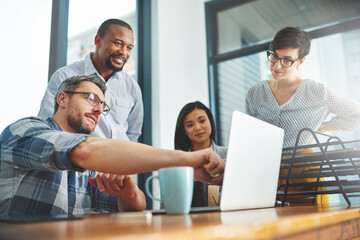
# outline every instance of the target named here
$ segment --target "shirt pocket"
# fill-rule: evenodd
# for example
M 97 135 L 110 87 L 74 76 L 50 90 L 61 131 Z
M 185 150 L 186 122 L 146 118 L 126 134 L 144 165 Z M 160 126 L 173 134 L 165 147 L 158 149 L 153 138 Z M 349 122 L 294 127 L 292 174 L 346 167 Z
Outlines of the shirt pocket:
M 134 104 L 134 101 L 131 99 L 116 99 L 116 103 L 114 111 L 115 116 L 114 117 L 115 122 L 116 122 L 124 126 L 127 126 L 127 120 L 132 108 L 133 108 Z

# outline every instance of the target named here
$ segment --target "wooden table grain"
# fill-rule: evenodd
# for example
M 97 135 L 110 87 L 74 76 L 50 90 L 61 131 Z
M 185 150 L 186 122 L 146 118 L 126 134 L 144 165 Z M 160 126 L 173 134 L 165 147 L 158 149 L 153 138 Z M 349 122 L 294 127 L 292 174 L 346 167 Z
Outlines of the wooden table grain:
M 139 213 L 95 214 L 85 215 L 83 220 L 61 221 L 17 224 L 11 223 L 0 223 L 0 239 L 53 239 L 57 240 L 64 239 L 132 239 L 136 240 L 149 239 L 222 239 L 338 239 L 356 238 L 360 236 L 360 211 L 357 207 L 339 206 L 334 207 L 314 206 L 292 206 L 284 207 L 224 212 L 202 213 L 182 215 L 155 215 Z

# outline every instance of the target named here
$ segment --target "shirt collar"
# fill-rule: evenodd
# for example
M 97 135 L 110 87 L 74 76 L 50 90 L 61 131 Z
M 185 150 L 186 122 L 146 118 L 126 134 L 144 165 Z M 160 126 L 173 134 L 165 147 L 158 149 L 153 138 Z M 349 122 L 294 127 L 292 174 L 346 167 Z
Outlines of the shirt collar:
M 85 57 L 84 62 L 85 75 L 88 75 L 97 74 L 97 71 L 93 64 L 92 59 L 91 61 L 91 57 L 92 57 L 94 53 L 92 52 L 90 53 Z
M 215 142 L 211 139 L 210 138 L 211 142 L 211 146 L 210 146 L 213 150 L 215 146 Z
M 101 79 L 105 81 L 101 75 L 98 72 L 94 66 L 92 61 L 91 58 L 94 54 L 94 52 L 90 52 L 85 58 L 84 61 L 84 65 L 85 75 L 91 75 L 95 74 L 101 78 Z M 122 71 L 115 72 L 112 76 L 108 81 L 113 78 L 119 78 L 118 75 L 122 73 L 123 69 Z
M 56 130 L 63 131 L 61 127 L 54 121 L 52 117 L 48 117 L 46 120 L 46 121 L 52 128 Z

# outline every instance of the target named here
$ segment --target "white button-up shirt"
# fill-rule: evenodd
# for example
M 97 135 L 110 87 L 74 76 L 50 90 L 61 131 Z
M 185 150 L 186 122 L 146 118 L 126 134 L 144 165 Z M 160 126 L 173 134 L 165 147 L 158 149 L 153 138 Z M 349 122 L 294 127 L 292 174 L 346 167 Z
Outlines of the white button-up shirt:
M 97 126 L 91 136 L 97 137 L 136 141 L 137 141 L 141 133 L 143 121 L 143 106 L 141 90 L 137 82 L 126 73 L 123 71 L 113 73 L 113 76 L 106 82 L 107 90 L 105 94 L 106 103 L 110 106 L 110 111 L 107 116 L 101 115 L 101 116 Z M 83 75 L 91 75 L 96 74 L 105 81 L 97 71 L 94 66 L 91 60 L 91 56 L 93 53 L 87 55 L 85 59 L 61 68 L 56 71 L 52 76 L 50 80 L 41 104 L 38 116 L 44 119 L 51 117 L 54 113 L 55 96 L 58 88 L 62 82 L 69 77 Z

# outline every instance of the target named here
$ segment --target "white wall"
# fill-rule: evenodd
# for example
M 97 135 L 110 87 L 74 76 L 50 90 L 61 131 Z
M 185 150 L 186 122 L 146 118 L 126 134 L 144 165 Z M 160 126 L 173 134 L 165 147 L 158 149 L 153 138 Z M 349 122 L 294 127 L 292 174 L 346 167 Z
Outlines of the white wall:
M 12 0 L 10 1 L 0 0 L 0 25 L 1 39 L 0 50 L 1 54 L 0 63 L 1 76 L 0 99 L 0 134 L 6 126 L 22 117 L 32 116 L 37 115 L 42 97 L 46 89 L 48 74 L 49 48 L 50 43 L 51 1 L 47 0 Z
M 152 0 L 152 51 L 153 57 L 152 66 L 153 76 L 152 74 L 153 84 L 152 94 L 153 96 L 153 107 L 152 111 L 153 121 L 153 145 L 160 148 L 174 149 L 174 136 L 175 126 L 178 114 L 182 107 L 188 102 L 198 100 L 209 106 L 207 67 L 206 52 L 205 19 L 204 4 L 204 0 L 183 0 L 179 1 L 159 0 Z
M 152 27 L 153 41 L 153 110 L 153 145 L 162 148 L 173 149 L 174 133 L 177 116 L 181 108 L 188 102 L 198 100 L 209 106 L 207 71 L 204 5 L 204 0 L 185 0 L 179 1 L 153 0 Z M 2 33 L 0 67 L 2 74 L 0 93 L 0 131 L 2 131 L 6 126 L 20 118 L 37 114 L 43 94 L 47 85 L 48 71 L 51 14 L 51 1 L 45 0 L 15 0 L 9 1 L 1 0 L 0 29 Z
M 203 0 L 183 0 L 179 1 L 159 0 L 152 0 L 152 124 L 153 146 L 163 148 L 170 149 L 174 149 L 174 135 L 176 122 L 178 114 L 183 106 L 189 102 L 198 100 L 209 106 L 206 48 L 205 23 L 204 4 Z M 154 196 L 159 197 L 160 193 L 158 181 L 153 181 L 153 192 Z M 157 201 L 153 201 L 153 208 L 158 209 L 161 204 Z

